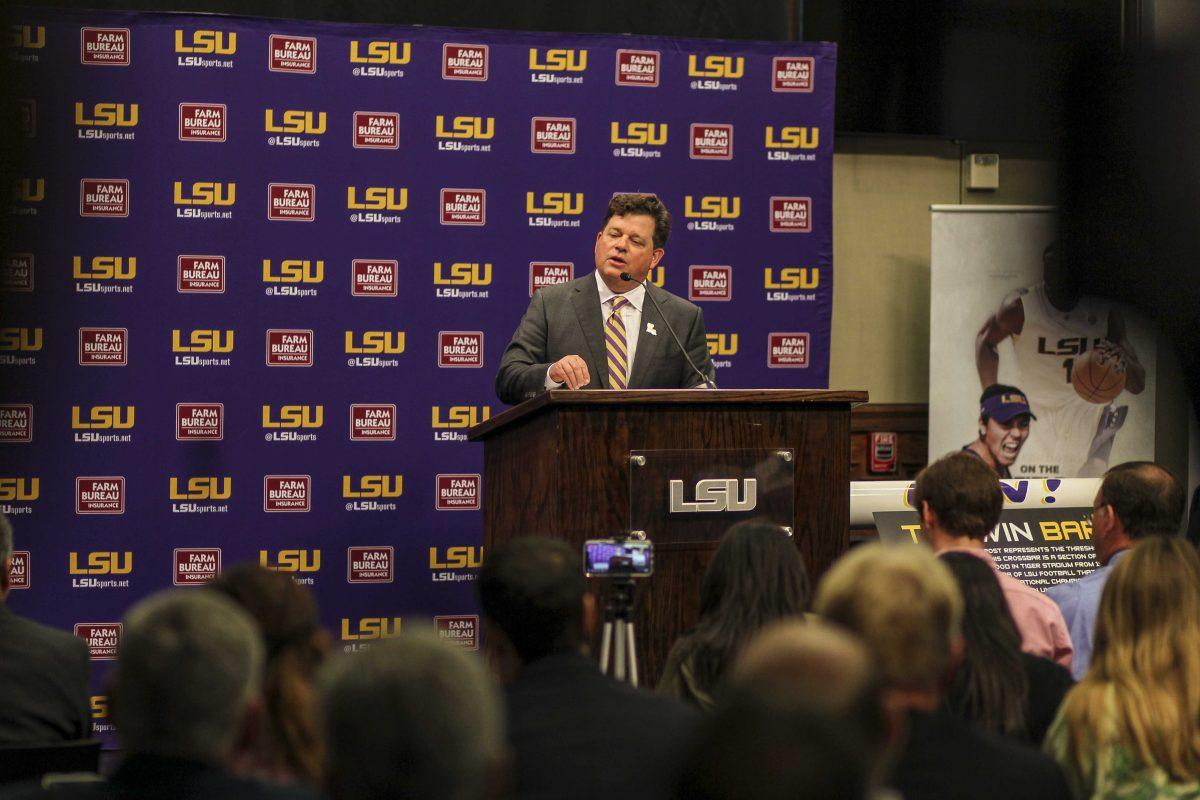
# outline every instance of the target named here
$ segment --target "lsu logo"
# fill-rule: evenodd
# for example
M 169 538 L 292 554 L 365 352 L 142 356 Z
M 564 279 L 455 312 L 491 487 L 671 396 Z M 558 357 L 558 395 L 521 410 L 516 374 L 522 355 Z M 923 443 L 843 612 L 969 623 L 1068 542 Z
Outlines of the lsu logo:
M 98 720 L 107 719 L 109 715 L 109 697 L 105 695 L 90 696 L 91 716 L 93 720 Z
M 172 329 L 172 351 L 178 353 L 206 352 L 219 353 L 228 353 L 234 350 L 234 330 L 214 330 L 198 329 L 190 331 L 185 344 L 181 329 Z
M 234 205 L 236 197 L 236 183 L 210 182 L 194 182 L 189 185 L 177 180 L 174 184 L 174 203 L 178 206 L 213 206 L 226 207 Z
M 434 284 L 439 285 L 462 285 L 485 286 L 492 284 L 492 263 L 465 262 L 455 263 L 445 266 L 441 262 L 434 262 Z
M 490 418 L 490 406 L 460 406 L 448 406 L 443 417 L 443 406 L 432 406 L 432 428 L 437 429 L 466 429 Z
M 271 133 L 303 134 L 308 135 L 320 135 L 325 133 L 327 128 L 327 117 L 326 112 L 316 112 L 300 110 L 284 110 L 277 121 L 275 109 L 267 108 L 265 112 L 265 131 Z
M 559 192 L 544 192 L 539 194 L 531 191 L 526 193 L 526 208 L 528 214 L 539 214 L 573 216 L 582 215 L 584 206 L 584 194 L 580 192 L 575 193 Z
M 323 427 L 324 405 L 281 405 L 277 413 L 271 405 L 262 405 L 262 429 L 311 429 Z
M 739 334 L 735 333 L 730 334 L 718 333 L 707 333 L 706 336 L 708 349 L 711 357 L 736 355 L 738 351 Z
M 764 271 L 764 288 L 779 290 L 810 290 L 818 288 L 820 281 L 820 269 L 815 267 L 787 267 L 779 268 L 777 278 L 775 268 L 767 267 Z
M 304 283 L 321 283 L 324 279 L 324 261 L 319 259 L 315 263 L 309 260 L 282 260 L 276 269 L 270 259 L 264 259 L 262 266 L 262 279 L 264 283 L 283 283 L 287 284 Z
M 237 33 L 212 30 L 195 30 L 190 35 L 181 30 L 176 28 L 174 40 L 176 53 L 199 54 L 232 55 L 237 52 Z
M 399 354 L 405 352 L 406 336 L 404 331 L 366 331 L 358 335 L 353 331 L 345 331 L 345 354 Z
M 479 568 L 483 563 L 484 548 L 480 546 L 456 546 L 445 548 L 429 547 L 429 569 L 472 569 Z
M 447 125 L 447 117 L 438 114 L 435 121 L 435 133 L 437 138 L 450 139 L 490 140 L 494 137 L 495 117 L 462 116 L 454 116 Z
M 400 633 L 403 619 L 399 617 L 375 617 L 353 620 L 346 618 L 341 619 L 341 641 L 357 641 L 376 640 L 397 637 Z
M 693 77 L 721 79 L 736 79 L 744 76 L 744 57 L 739 56 L 735 57 L 729 56 L 712 55 L 704 56 L 702 63 L 695 54 L 690 54 L 688 58 L 688 76 Z
M 611 133 L 610 138 L 612 144 L 625 145 L 640 145 L 661 146 L 666 144 L 668 137 L 668 123 L 630 122 L 624 124 L 613 120 L 610 127 Z
M 135 406 L 90 406 L 85 420 L 82 406 L 72 406 L 71 417 L 71 426 L 73 430 L 126 430 L 131 429 L 135 426 L 136 410 Z
M 114 551 L 106 552 L 91 552 L 87 554 L 86 564 L 81 563 L 79 552 L 71 552 L 69 556 L 69 573 L 73 575 L 123 575 L 130 574 L 133 569 L 133 553 L 129 551 L 118 552 Z
M 231 487 L 232 479 L 228 477 L 191 477 L 186 480 L 186 487 L 181 487 L 181 479 L 176 477 L 170 477 L 169 494 L 171 500 L 188 501 L 228 500 L 231 496 Z
M 587 64 L 587 50 L 564 49 L 549 49 L 529 48 L 529 69 L 533 71 L 554 72 L 581 72 L 586 70 Z
M 685 195 L 685 216 L 689 218 L 714 219 L 735 219 L 740 217 L 740 197 L 700 196 L 698 202 L 693 195 Z
M 11 195 L 13 203 L 35 203 L 42 202 L 45 198 L 45 178 L 18 178 L 13 181 Z
M 10 46 L 19 49 L 44 49 L 46 42 L 46 30 L 45 26 L 12 25 L 10 29 Z
M 134 127 L 138 124 L 139 114 L 139 105 L 135 103 L 127 105 L 123 103 L 102 102 L 86 105 L 82 102 L 75 102 L 75 124 L 80 127 Z
M 0 352 L 34 352 L 41 351 L 43 346 L 43 328 L 23 328 L 7 327 L 0 329 Z
M 40 479 L 35 477 L 31 478 L 17 477 L 0 477 L 0 502 L 29 502 L 38 500 L 40 496 Z
M 368 498 L 396 498 L 403 495 L 403 475 L 362 475 L 356 481 L 352 475 L 343 475 L 342 486 L 342 495 L 343 499 Z
M 779 128 L 777 133 L 775 126 L 765 126 L 765 145 L 767 149 L 811 150 L 819 147 L 819 128 L 813 127 L 787 126 Z
M 317 549 L 286 549 L 277 551 L 272 557 L 271 551 L 260 550 L 259 564 L 263 568 L 278 572 L 293 573 L 311 573 L 318 572 L 321 567 L 321 551 Z
M 360 201 L 358 187 L 351 186 L 347 188 L 347 210 L 377 210 L 400 211 L 408 208 L 408 189 L 403 187 L 365 187 L 362 191 L 362 197 Z
M 386 65 L 404 65 L 410 63 L 411 51 L 411 44 L 406 42 L 374 40 L 363 43 L 358 40 L 351 40 L 349 59 L 351 63 Z
M 665 279 L 665 272 L 666 266 L 662 264 L 649 270 L 646 280 L 660 288 L 664 287 Z
M 85 265 L 84 259 L 76 255 L 73 259 L 73 277 L 78 280 L 118 280 L 125 281 L 135 279 L 137 272 L 137 261 L 136 257 L 125 258 L 120 256 L 95 256 Z

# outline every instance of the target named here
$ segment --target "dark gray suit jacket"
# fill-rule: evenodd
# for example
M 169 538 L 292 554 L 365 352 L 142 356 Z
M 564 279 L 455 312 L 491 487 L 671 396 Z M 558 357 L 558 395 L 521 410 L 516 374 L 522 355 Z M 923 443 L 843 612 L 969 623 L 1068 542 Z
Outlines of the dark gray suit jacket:
M 517 404 L 544 391 L 546 375 L 550 365 L 569 354 L 580 355 L 587 364 L 591 380 L 586 389 L 610 389 L 600 301 L 595 275 L 590 273 L 567 283 L 545 287 L 536 293 L 502 358 L 496 379 L 496 393 L 503 402 Z M 702 383 L 672 339 L 665 323 L 652 302 L 648 299 L 643 303 L 641 327 L 628 389 L 689 388 Z M 711 378 L 716 375 L 709 356 L 702 313 L 699 307 L 656 287 L 649 287 L 699 369 Z M 647 323 L 653 324 L 657 335 L 646 332 Z
M 42 625 L 15 614 L 0 600 L 0 744 L 46 744 L 58 741 L 87 738 L 91 731 L 91 713 L 89 687 L 90 662 L 86 645 L 82 640 L 69 633 Z

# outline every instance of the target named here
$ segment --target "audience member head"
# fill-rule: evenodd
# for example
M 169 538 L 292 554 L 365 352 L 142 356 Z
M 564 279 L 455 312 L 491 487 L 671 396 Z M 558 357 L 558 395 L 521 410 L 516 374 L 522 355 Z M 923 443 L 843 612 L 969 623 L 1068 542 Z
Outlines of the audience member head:
M 800 797 L 810 800 L 855 800 L 868 797 L 869 765 L 853 726 L 827 709 L 806 704 L 775 703 L 759 692 L 731 692 L 705 721 L 691 749 L 671 797 L 675 800 L 789 800 Z
M 14 550 L 12 526 L 5 514 L 0 513 L 0 601 L 4 601 L 9 593 L 11 584 L 12 555 Z
M 869 652 L 861 641 L 839 628 L 821 621 L 783 620 L 770 625 L 749 642 L 735 664 L 730 680 L 730 689 L 736 692 L 752 692 L 781 705 L 820 709 L 849 724 L 856 733 L 877 782 L 882 782 L 887 768 L 886 752 L 893 729 L 884 708 L 879 674 Z
M 1116 552 L 1130 548 L 1137 540 L 1154 535 L 1174 536 L 1179 533 L 1185 505 L 1185 495 L 1182 487 L 1170 471 L 1152 462 L 1138 461 L 1116 465 L 1107 471 L 1095 498 L 1093 517 L 1093 541 L 1099 561 L 1106 564 Z
M 1023 738 L 1029 735 L 1026 716 L 1026 704 L 1029 690 L 1027 674 L 1021 656 L 1021 639 L 998 580 L 990 566 L 978 557 L 965 552 L 947 552 L 940 557 L 957 582 L 964 604 L 963 626 L 964 656 L 947 697 L 949 707 L 960 717 L 996 734 Z
M 1087 675 L 1068 695 L 1064 705 L 1071 747 L 1077 759 L 1086 748 L 1121 743 L 1142 766 L 1158 765 L 1176 781 L 1200 780 L 1200 654 L 1200 557 L 1192 545 L 1179 537 L 1152 536 L 1141 542 L 1114 567 L 1105 583 L 1096 624 L 1093 655 Z M 1112 735 L 1113 741 L 1097 738 Z
M 958 452 L 943 457 L 921 470 L 915 479 L 913 502 L 932 546 L 937 550 L 967 541 L 981 542 L 999 521 L 1003 503 L 1003 497 L 995 472 L 979 459 L 966 453 Z
M 123 747 L 129 755 L 146 754 L 204 762 L 225 767 L 234 756 L 236 747 L 253 726 L 261 684 L 264 650 L 252 619 L 231 601 L 213 592 L 180 589 L 158 593 L 135 604 L 125 616 L 112 683 L 112 716 Z
M 736 523 L 724 534 L 707 568 L 700 587 L 700 617 L 694 632 L 685 640 L 683 657 L 689 662 L 692 678 L 702 692 L 711 696 L 745 643 L 769 623 L 791 617 L 799 618 L 808 607 L 810 587 L 805 565 L 793 539 L 777 524 L 755 521 Z
M 456 646 L 439 640 L 432 632 L 416 631 L 383 641 L 367 651 L 332 658 L 322 669 L 318 680 L 320 720 L 327 760 L 325 787 L 330 800 L 379 800 L 402 797 L 411 800 L 470 800 L 487 796 L 487 789 L 503 759 L 503 720 L 500 699 L 481 662 Z
M 910 706 L 930 709 L 936 705 L 941 686 L 961 653 L 962 599 L 950 571 L 927 548 L 907 545 L 864 544 L 852 550 L 832 566 L 818 585 L 813 609 L 826 620 L 841 626 L 860 636 L 876 659 L 887 692 L 899 702 L 907 697 Z
M 562 541 L 543 537 L 522 537 L 489 550 L 479 574 L 477 586 L 485 629 L 484 638 L 494 660 L 516 660 L 516 667 L 547 656 L 579 649 L 583 643 L 585 617 L 591 618 L 594 608 L 583 574 L 580 553 Z M 515 674 L 500 663 L 501 679 L 511 680 Z
M 311 783 L 318 779 L 321 755 L 314 716 L 314 680 L 316 671 L 330 650 L 328 635 L 320 628 L 317 606 L 311 592 L 294 581 L 288 574 L 267 569 L 247 561 L 225 570 L 209 587 L 230 598 L 250 614 L 257 624 L 266 647 L 266 666 L 263 680 L 264 720 L 267 747 L 258 756 L 260 763 L 255 766 L 275 778 L 295 777 Z

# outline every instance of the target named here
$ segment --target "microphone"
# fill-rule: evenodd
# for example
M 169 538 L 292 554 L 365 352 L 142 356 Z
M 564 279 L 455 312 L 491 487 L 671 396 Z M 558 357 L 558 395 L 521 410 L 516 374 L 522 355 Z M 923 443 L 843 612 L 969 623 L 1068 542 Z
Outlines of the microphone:
M 621 272 L 620 276 L 622 280 L 635 283 L 643 287 L 646 295 L 652 302 L 666 326 L 676 344 L 693 370 L 706 388 L 717 389 L 715 381 L 704 374 L 697 366 L 686 349 L 682 344 L 668 318 L 663 312 L 661 307 L 651 291 L 649 281 L 637 281 L 629 272 Z

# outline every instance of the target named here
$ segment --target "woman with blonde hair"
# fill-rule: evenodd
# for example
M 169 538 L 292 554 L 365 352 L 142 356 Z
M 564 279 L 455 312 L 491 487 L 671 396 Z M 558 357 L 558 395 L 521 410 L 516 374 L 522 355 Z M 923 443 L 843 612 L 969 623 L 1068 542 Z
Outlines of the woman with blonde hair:
M 1095 634 L 1094 653 L 1088 673 L 1068 695 L 1045 740 L 1045 750 L 1063 766 L 1075 798 L 1167 798 L 1200 797 L 1200 557 L 1192 545 L 1179 537 L 1152 536 L 1142 540 L 1113 571 L 1103 591 Z

